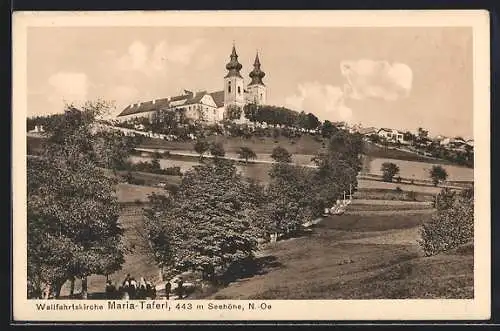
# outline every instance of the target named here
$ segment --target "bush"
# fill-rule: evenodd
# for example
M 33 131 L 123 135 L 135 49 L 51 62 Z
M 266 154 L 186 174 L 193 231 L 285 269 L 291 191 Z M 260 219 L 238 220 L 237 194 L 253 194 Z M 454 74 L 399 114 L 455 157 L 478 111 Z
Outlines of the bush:
M 447 171 L 441 166 L 437 165 L 434 165 L 431 169 L 429 173 L 430 176 L 435 187 L 436 186 L 437 186 L 439 182 L 444 181 L 447 179 L 448 175 Z
M 400 193 L 404 192 L 403 191 L 398 185 L 395 189 L 396 192 Z
M 176 176 L 182 176 L 181 168 L 179 166 L 175 166 L 173 167 L 169 167 L 163 170 L 163 174 L 167 175 Z
M 407 200 L 413 201 L 417 201 L 417 196 L 416 192 L 412 191 L 408 191 L 410 192 L 407 192 Z
M 146 183 L 144 179 L 136 178 L 132 177 L 134 178 L 129 179 L 129 181 L 128 182 L 133 185 L 145 185 L 145 183 Z
M 431 221 L 423 225 L 420 232 L 421 238 L 418 242 L 422 248 L 426 256 L 434 255 L 457 247 L 468 243 L 473 240 L 474 230 L 474 199 L 467 194 L 461 194 L 453 197 L 452 203 L 448 206 L 442 206 L 443 209 L 439 209 L 433 217 Z M 449 197 L 449 195 L 443 192 L 443 195 Z
M 394 176 L 399 173 L 400 169 L 399 168 L 396 164 L 389 162 L 384 162 L 381 167 L 381 171 L 383 172 L 383 181 L 388 182 L 392 182 Z

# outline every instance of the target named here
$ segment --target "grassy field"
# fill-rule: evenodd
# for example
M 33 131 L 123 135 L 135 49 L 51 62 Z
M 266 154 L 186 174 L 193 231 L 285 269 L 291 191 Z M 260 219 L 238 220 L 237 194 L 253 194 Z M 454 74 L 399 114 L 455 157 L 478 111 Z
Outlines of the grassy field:
M 222 143 L 226 152 L 235 153 L 242 147 L 249 147 L 256 153 L 270 154 L 276 146 L 281 146 L 285 148 L 293 154 L 306 154 L 315 155 L 323 147 L 322 142 L 317 140 L 312 136 L 308 135 L 304 135 L 300 138 L 296 139 L 291 139 L 283 137 L 273 138 L 265 137 L 261 138 L 255 137 L 250 138 L 217 136 L 212 136 L 207 138 L 208 141 L 216 141 Z M 171 142 L 160 139 L 149 138 L 138 147 L 149 148 L 162 148 L 170 150 L 178 150 L 193 151 L 193 142 Z
M 237 281 L 208 297 L 212 299 L 373 299 L 377 298 L 392 299 L 415 298 L 473 298 L 473 248 L 432 257 L 424 257 L 416 243 L 418 236 L 418 226 L 428 218 L 421 215 L 408 215 L 404 217 L 390 217 L 372 216 L 360 218 L 346 215 L 327 219 L 311 236 L 279 242 L 268 248 L 261 258 L 263 267 L 259 274 Z
M 359 188 L 355 195 L 356 199 L 344 215 L 324 219 L 308 236 L 278 242 L 261 251 L 257 260 L 258 272 L 234 281 L 227 287 L 213 289 L 212 293 L 197 298 L 228 299 L 320 299 L 473 298 L 473 249 L 472 245 L 433 257 L 424 257 L 417 243 L 419 226 L 430 219 L 432 210 L 429 204 L 419 203 L 433 201 L 433 195 L 442 188 L 398 183 L 388 183 L 371 180 L 359 180 Z M 148 186 L 131 185 L 122 183 L 117 186 L 117 196 L 123 207 L 119 221 L 125 232 L 125 244 L 128 250 L 122 270 L 110 275 L 111 281 L 120 282 L 128 272 L 137 278 L 142 276 L 157 282 L 159 278 L 158 269 L 148 253 L 142 231 L 143 225 L 142 210 L 148 195 L 154 192 L 163 193 L 164 189 L 152 186 L 159 181 L 178 185 L 181 177 L 138 173 L 134 173 L 134 177 L 143 179 Z M 246 176 L 267 182 L 270 164 L 239 165 L 238 169 Z M 321 144 L 309 137 L 309 142 L 293 143 L 278 139 L 278 143 L 293 152 L 308 155 L 315 148 L 320 148 Z M 184 172 L 197 163 L 193 160 L 161 159 L 162 167 L 180 166 Z M 103 291 L 105 284 L 105 276 L 90 276 L 88 285 L 90 294 Z M 248 146 L 262 154 L 270 153 L 274 145 L 251 140 Z M 233 153 L 240 147 L 243 141 L 239 139 L 227 139 L 226 151 Z M 63 297 L 69 291 L 69 282 L 62 290 Z M 190 150 L 188 146 L 179 146 L 178 150 Z M 78 281 L 76 287 L 77 294 L 81 285 Z
M 398 175 L 403 178 L 414 179 L 421 179 L 428 180 L 430 179 L 429 172 L 433 165 L 437 165 L 438 163 L 430 161 L 426 162 L 420 162 L 386 158 L 374 158 L 370 160 L 369 169 L 369 174 L 382 175 L 381 167 L 384 162 L 390 162 L 395 164 L 399 167 L 400 171 Z M 449 176 L 447 180 L 452 181 L 474 181 L 474 170 L 470 168 L 452 165 L 441 165 L 447 172 Z
M 257 272 L 232 282 L 228 287 L 211 289 L 206 295 L 196 295 L 192 298 L 231 299 L 352 299 L 391 298 L 471 298 L 473 294 L 473 248 L 467 248 L 433 257 L 424 257 L 416 241 L 419 236 L 418 227 L 430 218 L 432 210 L 428 203 L 360 199 L 354 201 L 345 215 L 327 218 L 308 236 L 282 241 L 268 247 L 259 254 L 257 261 L 259 267 Z M 127 272 L 138 278 L 142 276 L 157 282 L 159 278 L 158 268 L 146 252 L 145 241 L 141 233 L 143 204 L 130 203 L 160 189 L 150 187 L 119 184 L 118 193 L 124 205 L 119 223 L 125 228 L 125 243 L 129 250 L 122 269 L 109 277 L 112 281 L 121 282 Z M 89 281 L 89 293 L 101 292 L 105 284 L 105 276 L 90 276 Z M 69 292 L 69 282 L 62 291 L 63 296 Z M 79 292 L 80 283 L 76 282 L 76 292 Z M 364 211 L 367 215 L 356 215 Z

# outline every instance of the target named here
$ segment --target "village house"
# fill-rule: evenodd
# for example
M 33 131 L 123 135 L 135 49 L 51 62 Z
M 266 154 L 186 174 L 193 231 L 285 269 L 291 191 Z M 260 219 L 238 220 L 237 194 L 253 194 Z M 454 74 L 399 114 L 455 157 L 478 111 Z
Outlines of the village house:
M 463 145 L 466 145 L 466 141 L 463 138 L 459 137 L 456 137 L 452 138 L 443 138 L 445 139 L 441 140 L 440 145 L 447 147 L 459 147 Z
M 402 144 L 409 144 L 410 142 L 404 139 L 405 133 L 401 131 L 394 129 L 383 128 L 379 129 L 377 133 L 381 138 L 385 139 L 390 142 L 398 142 Z
M 369 136 L 375 135 L 377 134 L 379 130 L 377 128 L 373 127 L 370 127 L 366 128 L 362 128 L 357 132 L 359 133 L 366 137 L 371 137 Z

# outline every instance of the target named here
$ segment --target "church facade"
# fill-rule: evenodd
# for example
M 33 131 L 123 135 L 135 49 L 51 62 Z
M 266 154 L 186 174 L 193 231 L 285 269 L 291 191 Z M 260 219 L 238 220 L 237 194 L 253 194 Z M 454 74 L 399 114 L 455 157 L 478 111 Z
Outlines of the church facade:
M 258 52 L 256 55 L 252 71 L 249 73 L 250 81 L 246 86 L 244 79 L 241 74 L 242 65 L 239 63 L 235 45 L 234 44 L 230 55 L 230 59 L 226 66 L 227 73 L 224 77 L 224 90 L 212 92 L 202 91 L 194 92 L 186 90 L 180 95 L 136 103 L 129 105 L 115 118 L 120 121 L 126 121 L 138 118 L 152 118 L 157 111 L 169 111 L 184 112 L 185 116 L 189 119 L 209 124 L 213 124 L 225 120 L 229 120 L 238 123 L 244 123 L 247 121 L 244 115 L 243 107 L 247 104 L 265 105 L 267 100 L 267 88 L 263 81 L 265 74 L 262 70 Z

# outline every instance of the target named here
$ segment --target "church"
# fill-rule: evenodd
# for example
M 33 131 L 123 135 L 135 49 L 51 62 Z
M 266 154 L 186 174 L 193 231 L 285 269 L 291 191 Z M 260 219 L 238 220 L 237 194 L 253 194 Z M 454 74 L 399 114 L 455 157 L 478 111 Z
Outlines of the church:
M 210 125 L 225 120 L 230 120 L 237 123 L 245 123 L 247 120 L 244 115 L 243 108 L 246 104 L 266 105 L 267 89 L 263 81 L 265 74 L 261 69 L 261 65 L 258 53 L 256 55 L 252 70 L 249 74 L 250 80 L 249 84 L 245 85 L 244 79 L 241 74 L 242 64 L 239 63 L 235 45 L 233 44 L 230 60 L 226 66 L 227 73 L 224 77 L 224 90 L 211 92 L 203 91 L 193 92 L 186 89 L 181 95 L 168 97 L 149 101 L 136 103 L 129 105 L 117 116 L 117 120 L 122 121 L 126 121 L 137 118 L 151 118 L 158 111 L 174 111 L 183 112 L 187 118 L 196 121 L 200 121 Z

